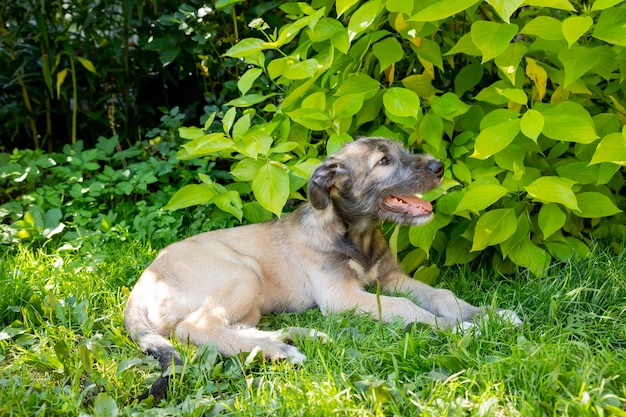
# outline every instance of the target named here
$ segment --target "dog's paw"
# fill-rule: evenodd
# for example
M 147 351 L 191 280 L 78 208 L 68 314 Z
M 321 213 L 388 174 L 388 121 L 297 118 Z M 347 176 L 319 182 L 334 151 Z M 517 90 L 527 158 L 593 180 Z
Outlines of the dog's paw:
M 466 333 L 470 331 L 481 333 L 476 323 L 465 321 L 463 322 L 457 322 L 456 326 L 452 328 L 454 333 Z
M 302 363 L 306 361 L 306 356 L 299 351 L 295 346 L 285 345 L 282 350 L 284 355 L 283 359 L 284 359 L 293 364 L 297 364 Z
M 515 326 L 520 326 L 523 322 L 521 318 L 514 311 L 505 309 L 500 309 L 495 312 L 502 318 L 502 319 L 511 324 Z
M 312 338 L 316 338 L 323 344 L 331 343 L 333 341 L 332 340 L 329 335 L 323 332 L 314 329 L 310 329 L 306 336 Z

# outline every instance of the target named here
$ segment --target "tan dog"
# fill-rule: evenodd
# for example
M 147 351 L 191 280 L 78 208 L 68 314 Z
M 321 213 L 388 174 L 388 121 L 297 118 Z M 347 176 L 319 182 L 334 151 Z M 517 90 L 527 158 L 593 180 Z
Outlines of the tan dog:
M 315 331 L 293 328 L 278 331 L 262 331 L 255 328 L 264 313 L 279 311 L 294 312 L 319 307 L 324 315 L 352 310 L 389 322 L 396 316 L 408 323 L 420 322 L 436 326 L 468 328 L 483 310 L 456 297 L 448 290 L 434 288 L 407 276 L 397 264 L 379 227 L 382 220 L 409 225 L 421 225 L 432 219 L 432 204 L 415 196 L 439 186 L 444 171 L 443 164 L 428 155 L 411 154 L 393 140 L 381 138 L 363 138 L 348 144 L 315 169 L 308 185 L 310 200 L 293 213 L 274 221 L 203 233 L 173 244 L 164 249 L 142 274 L 129 298 L 125 314 L 125 324 L 131 336 L 144 350 L 159 359 L 164 372 L 172 363 L 181 364 L 180 357 L 167 338 L 173 333 L 179 338 L 200 345 L 214 340 L 221 355 L 231 355 L 260 348 L 264 357 L 300 362 L 307 358 L 294 347 L 283 342 L 297 335 L 326 336 Z M 380 296 L 367 292 L 364 287 L 377 281 L 386 293 L 403 292 L 411 298 Z M 168 376 L 162 375 L 143 397 L 151 394 L 159 398 L 166 393 Z M 500 309 L 499 314 L 517 325 L 520 321 L 513 312 Z

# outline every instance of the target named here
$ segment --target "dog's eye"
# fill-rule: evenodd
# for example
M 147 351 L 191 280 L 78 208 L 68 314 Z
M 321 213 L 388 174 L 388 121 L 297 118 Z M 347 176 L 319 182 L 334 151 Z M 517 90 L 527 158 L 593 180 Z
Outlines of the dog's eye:
M 378 163 L 380 165 L 387 165 L 391 162 L 389 158 L 385 156 L 386 157 L 381 158 Z

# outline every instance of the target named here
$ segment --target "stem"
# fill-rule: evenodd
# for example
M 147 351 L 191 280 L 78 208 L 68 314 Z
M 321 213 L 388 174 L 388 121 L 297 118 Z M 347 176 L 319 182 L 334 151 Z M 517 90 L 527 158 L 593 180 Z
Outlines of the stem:
M 130 26 L 130 15 L 132 8 L 129 10 L 126 0 L 122 0 L 122 5 L 123 17 L 124 21 L 123 25 L 124 53 L 124 123 L 124 139 L 129 140 L 130 119 L 129 115 L 130 109 L 130 91 L 131 87 L 130 78 L 130 64 L 129 66 L 130 58 L 129 48 Z
M 73 57 L 70 57 L 70 62 L 72 77 L 73 99 L 72 120 L 72 124 L 71 143 L 74 144 L 76 143 L 77 117 L 78 102 L 77 97 L 77 83 L 75 69 L 75 65 Z
M 235 39 L 235 43 L 239 41 L 239 39 L 238 28 L 236 19 L 237 17 L 235 7 L 233 4 L 232 11 L 232 16 L 233 24 Z

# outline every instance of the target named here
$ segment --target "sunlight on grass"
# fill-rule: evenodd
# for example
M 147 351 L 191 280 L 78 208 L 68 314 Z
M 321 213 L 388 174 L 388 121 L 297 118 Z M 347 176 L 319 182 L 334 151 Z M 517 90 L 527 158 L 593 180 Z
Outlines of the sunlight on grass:
M 195 347 L 176 341 L 185 362 L 180 372 L 173 377 L 169 397 L 158 405 L 134 400 L 160 373 L 157 362 L 144 354 L 128 338 L 123 327 L 123 310 L 129 289 L 156 251 L 144 243 L 128 241 L 74 251 L 55 251 L 51 248 L 33 249 L 23 246 L 2 249 L 0 269 L 0 318 L 0 415 L 77 415 L 83 413 L 101 416 L 138 413 L 149 415 L 208 415 L 277 416 L 348 415 L 352 416 L 427 415 L 525 416 L 530 415 L 626 415 L 626 329 L 623 323 L 626 313 L 626 259 L 597 248 L 592 258 L 552 266 L 547 277 L 539 279 L 522 272 L 510 277 L 498 277 L 488 269 L 452 268 L 444 271 L 438 285 L 450 288 L 472 303 L 515 309 L 525 318 L 525 323 L 517 329 L 495 318 L 479 322 L 479 331 L 462 334 L 433 330 L 424 326 L 381 325 L 369 319 L 346 314 L 325 318 L 316 310 L 301 314 L 277 314 L 264 317 L 259 327 L 273 329 L 288 325 L 315 328 L 332 336 L 331 344 L 306 337 L 295 342 L 309 359 L 299 366 L 244 355 L 222 359 L 213 346 Z

